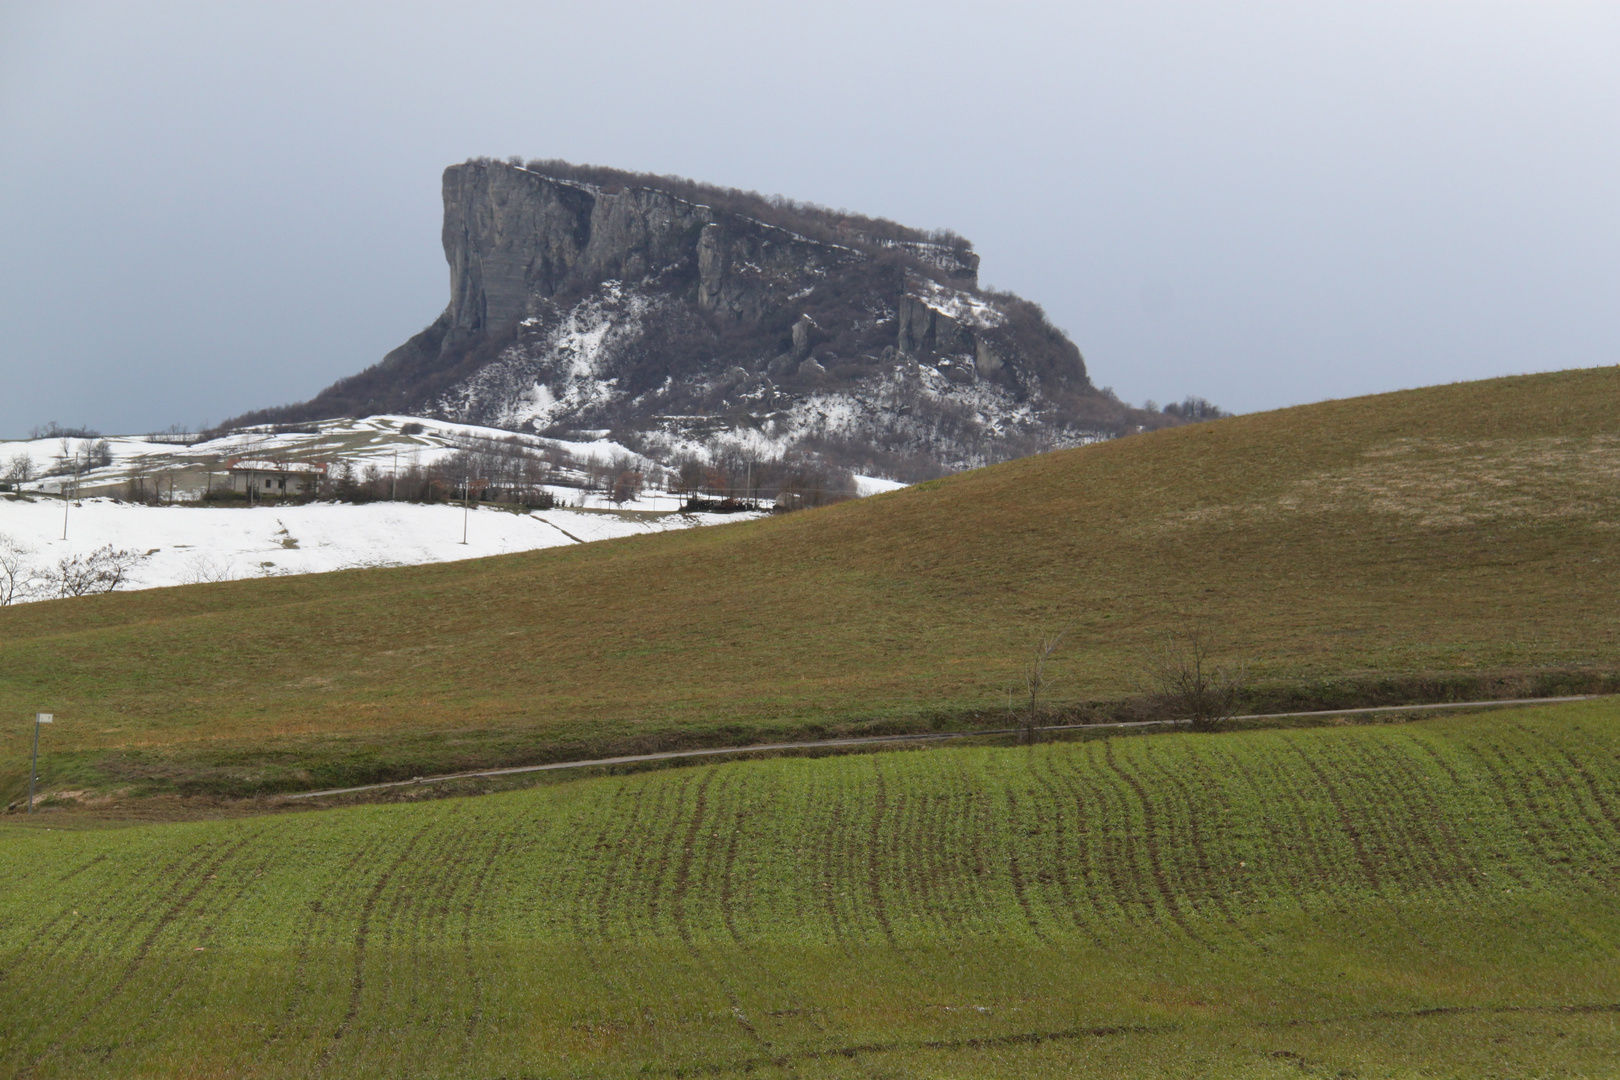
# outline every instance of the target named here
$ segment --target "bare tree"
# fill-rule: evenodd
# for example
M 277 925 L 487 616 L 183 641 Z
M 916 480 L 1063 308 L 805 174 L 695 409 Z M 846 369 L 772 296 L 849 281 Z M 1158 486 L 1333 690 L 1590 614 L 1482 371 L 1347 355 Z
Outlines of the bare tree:
M 30 455 L 25 452 L 12 456 L 8 464 L 7 479 L 17 483 L 25 483 L 35 478 L 35 465 Z
M 1054 680 L 1049 669 L 1054 654 L 1069 630 L 1069 624 L 1041 640 L 1035 647 L 1032 655 L 1023 672 L 1027 706 L 1022 726 L 1021 742 L 1032 745 L 1036 741 L 1040 698 Z
M 7 606 L 25 600 L 33 594 L 37 573 L 28 561 L 33 549 L 5 534 L 0 534 L 0 606 Z
M 70 438 L 62 435 L 59 439 L 59 445 L 52 472 L 59 475 L 71 474 L 76 475 L 79 470 L 79 461 L 77 453 Z
M 204 553 L 198 553 L 188 561 L 182 572 L 182 581 L 187 584 L 215 583 L 234 580 L 236 575 L 232 564 L 229 559 L 217 560 Z
M 1187 720 L 1195 731 L 1211 731 L 1236 715 L 1244 691 L 1246 671 L 1242 665 L 1224 664 L 1216 661 L 1217 637 L 1204 623 L 1192 623 L 1167 637 L 1160 647 L 1148 655 L 1146 662 L 1154 700 L 1177 719 Z

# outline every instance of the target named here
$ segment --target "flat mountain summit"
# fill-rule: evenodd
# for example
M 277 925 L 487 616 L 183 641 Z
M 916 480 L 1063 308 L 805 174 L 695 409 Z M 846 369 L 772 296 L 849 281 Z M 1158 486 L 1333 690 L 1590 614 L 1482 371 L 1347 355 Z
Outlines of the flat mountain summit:
M 449 167 L 443 175 L 443 246 L 450 270 L 450 301 L 436 320 L 373 367 L 336 383 L 307 402 L 248 414 L 234 423 L 297 422 L 339 416 L 403 413 L 545 434 L 602 431 L 657 456 L 702 453 L 728 444 L 761 454 L 814 453 L 833 463 L 912 479 L 1179 421 L 1175 416 L 1131 409 L 1092 385 L 1079 349 L 1029 300 L 979 287 L 978 257 L 960 236 L 684 180 L 553 161 L 523 163 L 480 159 Z

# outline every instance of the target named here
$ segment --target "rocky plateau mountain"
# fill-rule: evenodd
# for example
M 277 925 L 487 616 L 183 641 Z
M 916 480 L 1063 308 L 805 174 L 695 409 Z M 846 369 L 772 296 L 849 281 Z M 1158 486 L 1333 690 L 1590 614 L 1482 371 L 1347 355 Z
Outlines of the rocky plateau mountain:
M 449 167 L 443 175 L 443 245 L 450 271 L 450 304 L 429 326 L 362 373 L 339 381 L 308 402 L 250 413 L 232 424 L 282 423 L 387 413 L 416 415 L 550 435 L 600 432 L 663 459 L 730 448 L 767 456 L 809 454 L 836 465 L 908 480 L 1179 421 L 1178 417 L 1132 409 L 1091 385 L 1080 351 L 1031 301 L 978 286 L 978 257 L 962 237 L 682 180 L 562 163 L 479 160 Z

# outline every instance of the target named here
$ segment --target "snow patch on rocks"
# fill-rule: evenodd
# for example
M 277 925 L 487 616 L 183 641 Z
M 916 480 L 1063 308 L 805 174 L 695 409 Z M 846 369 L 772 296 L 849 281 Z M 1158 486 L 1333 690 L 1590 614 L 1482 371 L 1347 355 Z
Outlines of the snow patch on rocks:
M 933 310 L 963 324 L 982 329 L 992 329 L 1006 324 L 1006 316 L 981 298 L 971 293 L 953 288 L 928 279 L 917 279 L 912 282 L 912 293 L 924 304 Z

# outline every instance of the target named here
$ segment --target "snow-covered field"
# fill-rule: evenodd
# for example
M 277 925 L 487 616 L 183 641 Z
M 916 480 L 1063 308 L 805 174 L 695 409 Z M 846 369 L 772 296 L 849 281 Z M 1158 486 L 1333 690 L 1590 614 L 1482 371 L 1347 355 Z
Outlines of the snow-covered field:
M 70 489 L 84 497 L 67 503 L 67 540 L 63 540 L 63 488 L 70 485 L 63 466 L 98 440 L 49 438 L 0 442 L 0 480 L 23 498 L 0 496 L 0 556 L 15 550 L 36 574 L 106 546 L 148 555 L 121 588 L 147 588 L 268 575 L 314 573 L 358 567 L 440 562 L 734 521 L 760 514 L 678 513 L 686 498 L 660 489 L 656 478 L 668 476 L 662 465 L 604 438 L 582 442 L 516 435 L 522 446 L 555 462 L 544 486 L 557 500 L 559 509 L 521 514 L 481 507 L 465 512 L 459 505 L 390 502 L 217 507 L 199 505 L 204 492 L 224 485 L 230 461 L 239 458 L 321 462 L 386 479 L 431 466 L 479 440 L 498 443 L 515 438 L 509 431 L 403 416 L 378 416 L 359 420 L 330 420 L 295 431 L 245 431 L 185 446 L 132 435 L 99 440 L 107 461 L 79 473 Z M 604 490 L 587 490 L 587 471 L 609 461 L 644 470 L 650 483 L 626 502 L 615 505 Z M 894 481 L 857 475 L 857 493 L 865 497 L 905 486 Z M 149 505 L 134 500 L 137 489 L 174 505 Z M 38 588 L 27 599 L 45 598 Z
M 95 498 L 71 503 L 66 508 L 68 540 L 62 540 L 64 505 L 59 499 L 0 500 L 0 534 L 22 549 L 25 562 L 42 571 L 73 555 L 85 555 L 105 545 L 149 555 L 123 588 L 146 588 L 271 575 L 325 572 L 350 568 L 443 562 L 749 519 L 760 514 L 655 514 L 563 509 L 523 514 L 494 509 L 394 502 L 355 505 L 330 503 L 228 508 L 145 506 Z

